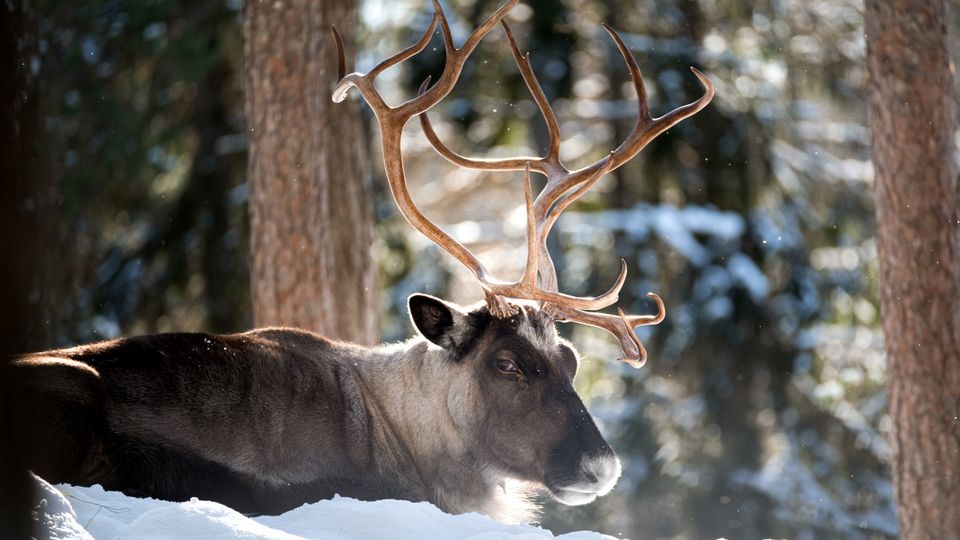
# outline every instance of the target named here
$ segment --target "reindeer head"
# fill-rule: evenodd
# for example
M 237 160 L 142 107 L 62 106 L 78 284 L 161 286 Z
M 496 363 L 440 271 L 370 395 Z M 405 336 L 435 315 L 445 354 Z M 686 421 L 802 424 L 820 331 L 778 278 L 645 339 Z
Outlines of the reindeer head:
M 469 310 L 424 294 L 410 296 L 409 309 L 413 324 L 424 338 L 444 350 L 443 381 L 435 381 L 445 395 L 447 409 L 456 427 L 458 435 L 485 469 L 489 469 L 498 477 L 508 477 L 546 488 L 557 500 L 570 505 L 585 504 L 606 493 L 612 488 L 620 474 L 620 464 L 609 444 L 604 440 L 572 384 L 579 367 L 579 356 L 570 343 L 558 337 L 552 317 L 532 303 L 508 303 L 512 313 L 509 317 L 495 317 L 484 303 Z

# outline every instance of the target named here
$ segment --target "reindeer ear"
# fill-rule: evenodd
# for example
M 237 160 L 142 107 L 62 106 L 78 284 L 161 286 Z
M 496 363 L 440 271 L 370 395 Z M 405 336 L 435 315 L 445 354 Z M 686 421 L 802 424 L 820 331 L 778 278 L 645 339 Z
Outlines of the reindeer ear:
M 451 349 L 456 348 L 463 332 L 467 316 L 465 312 L 457 306 L 429 295 L 417 293 L 412 295 L 408 298 L 408 310 L 414 326 L 425 339 L 443 348 Z

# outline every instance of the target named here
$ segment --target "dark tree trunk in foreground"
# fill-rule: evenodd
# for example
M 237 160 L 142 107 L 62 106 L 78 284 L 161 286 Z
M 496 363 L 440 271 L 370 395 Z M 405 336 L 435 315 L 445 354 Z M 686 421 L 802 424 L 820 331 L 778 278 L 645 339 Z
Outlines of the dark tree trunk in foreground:
M 337 24 L 349 47 L 358 21 L 355 1 L 286 0 L 282 2 L 247 2 L 245 9 L 245 81 L 249 147 L 248 177 L 250 184 L 252 302 L 255 325 L 292 325 L 344 340 L 368 343 L 378 340 L 378 324 L 374 265 L 369 251 L 372 239 L 372 202 L 366 182 L 363 130 L 356 103 L 334 104 L 329 95 L 337 76 L 336 52 L 329 25 Z
M 27 474 L 21 443 L 14 436 L 26 416 L 12 400 L 6 368 L 11 355 L 36 348 L 41 342 L 41 319 L 35 293 L 38 288 L 38 261 L 42 248 L 40 216 L 44 205 L 38 183 L 40 162 L 38 152 L 39 116 L 35 78 L 31 68 L 35 32 L 26 2 L 15 0 L 0 3 L 0 134 L 0 244 L 4 252 L 0 266 L 0 538 L 28 538 L 30 526 L 31 482 Z
M 869 106 L 873 154 L 876 171 L 876 220 L 881 282 L 881 296 L 888 363 L 889 408 L 892 417 L 893 475 L 902 538 L 960 538 L 960 319 L 960 213 L 954 137 L 956 122 L 952 77 L 947 50 L 946 15 L 943 0 L 867 0 L 866 21 L 870 83 Z

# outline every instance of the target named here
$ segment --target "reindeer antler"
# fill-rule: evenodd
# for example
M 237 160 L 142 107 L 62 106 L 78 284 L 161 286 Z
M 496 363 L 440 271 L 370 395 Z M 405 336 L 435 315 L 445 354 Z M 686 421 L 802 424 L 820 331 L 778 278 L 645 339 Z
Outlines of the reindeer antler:
M 367 74 L 353 73 L 344 76 L 343 45 L 335 29 L 341 80 L 334 90 L 333 101 L 342 101 L 350 87 L 356 87 L 373 110 L 381 129 L 384 164 L 389 185 L 401 212 L 413 226 L 473 272 L 483 288 L 491 313 L 504 318 L 513 312 L 505 298 L 537 300 L 556 320 L 578 322 L 607 330 L 619 339 L 624 355 L 623 360 L 639 368 L 646 360 L 646 351 L 636 335 L 635 327 L 660 323 L 666 314 L 663 302 L 656 294 L 648 293 L 658 305 L 658 315 L 644 316 L 611 315 L 594 312 L 616 302 L 626 278 L 626 263 L 622 260 L 620 274 L 611 289 L 597 297 L 578 297 L 560 293 L 554 264 L 546 246 L 547 237 L 560 214 L 607 173 L 623 165 L 659 134 L 705 107 L 713 97 L 714 87 L 698 70 L 690 68 L 707 90 L 700 99 L 657 118 L 650 116 L 645 87 L 638 65 L 617 33 L 604 24 L 627 63 L 639 99 L 639 117 L 633 131 L 619 147 L 597 162 L 576 171 L 568 170 L 559 159 L 560 140 L 559 123 L 530 65 L 529 54 L 521 55 L 513 35 L 503 18 L 518 0 L 509 0 L 473 32 L 460 49 L 455 47 L 446 18 L 437 0 L 433 0 L 435 14 L 428 29 L 417 43 L 380 63 Z M 407 189 L 400 146 L 402 129 L 413 115 L 418 115 L 425 134 L 436 151 L 456 165 L 477 170 L 524 171 L 524 190 L 527 215 L 527 260 L 522 277 L 514 283 L 494 278 L 476 256 L 430 221 L 416 208 Z M 522 76 L 547 124 L 550 142 L 545 156 L 487 160 L 461 156 L 442 143 L 424 113 L 451 92 L 468 56 L 497 22 L 501 23 Z M 429 78 L 423 83 L 417 96 L 396 107 L 388 106 L 374 86 L 374 78 L 384 70 L 415 55 L 425 48 L 439 21 L 447 54 L 444 69 L 439 81 L 431 87 Z M 531 170 L 547 177 L 546 185 L 534 201 L 530 176 Z

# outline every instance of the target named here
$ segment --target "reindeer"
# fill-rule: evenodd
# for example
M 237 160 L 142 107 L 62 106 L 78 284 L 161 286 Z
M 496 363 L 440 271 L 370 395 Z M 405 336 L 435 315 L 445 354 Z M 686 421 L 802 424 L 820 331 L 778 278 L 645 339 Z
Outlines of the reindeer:
M 554 322 L 575 322 L 605 329 L 618 337 L 626 363 L 641 367 L 648 356 L 634 329 L 662 321 L 666 311 L 659 296 L 649 293 L 659 309 L 655 315 L 604 314 L 597 311 L 614 303 L 626 279 L 625 263 L 612 289 L 594 298 L 562 294 L 546 240 L 559 215 L 603 176 L 631 159 L 654 137 L 705 107 L 713 96 L 712 84 L 694 69 L 706 92 L 700 99 L 657 118 L 651 116 L 639 67 L 616 31 L 604 26 L 627 63 L 640 104 L 636 127 L 619 147 L 592 165 L 571 172 L 559 161 L 560 126 L 531 68 L 529 54 L 522 55 L 504 17 L 518 0 L 508 0 L 456 48 L 444 12 L 435 0 L 433 20 L 419 41 L 364 73 L 345 74 L 344 49 L 335 28 L 340 77 L 332 98 L 339 103 L 355 87 L 373 110 L 380 128 L 386 177 L 399 209 L 409 223 L 470 270 L 484 290 L 484 301 L 466 308 L 419 293 L 408 298 L 409 315 L 419 335 L 403 343 L 366 348 L 291 328 L 268 328 L 230 335 L 189 333 L 142 336 L 22 356 L 14 362 L 18 404 L 30 420 L 21 440 L 33 471 L 50 481 L 101 486 L 130 494 L 172 500 L 202 497 L 251 513 L 277 513 L 336 494 L 363 499 L 394 498 L 430 502 L 450 513 L 478 511 L 504 521 L 530 520 L 536 511 L 532 495 L 543 489 L 564 505 L 586 504 L 611 490 L 622 471 L 617 456 L 601 435 L 573 386 L 580 359 L 572 345 L 558 336 Z M 521 278 L 514 283 L 495 278 L 473 254 L 424 216 L 408 193 L 401 151 L 402 129 L 415 115 L 436 152 L 458 166 L 489 171 L 524 171 L 527 261 Z M 451 91 L 470 53 L 500 23 L 517 65 L 548 126 L 550 143 L 545 156 L 490 160 L 460 156 L 441 142 L 425 114 Z M 445 69 L 435 84 L 425 81 L 417 95 L 398 106 L 387 105 L 373 84 L 378 74 L 422 51 L 439 24 L 446 50 Z M 546 176 L 546 186 L 534 200 L 531 172 Z

